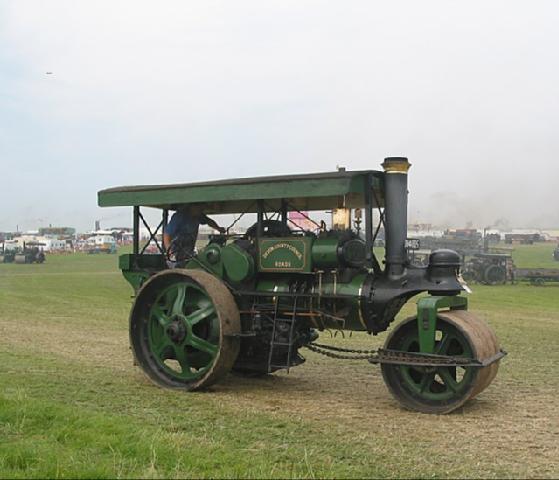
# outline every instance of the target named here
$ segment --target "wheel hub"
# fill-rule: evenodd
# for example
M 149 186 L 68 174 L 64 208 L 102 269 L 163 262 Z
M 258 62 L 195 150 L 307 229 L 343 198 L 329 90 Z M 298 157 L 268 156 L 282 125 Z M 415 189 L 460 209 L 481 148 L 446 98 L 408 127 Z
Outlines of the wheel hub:
M 174 342 L 172 343 L 178 344 L 182 343 L 186 336 L 187 332 L 186 326 L 182 320 L 177 317 L 167 326 L 166 331 L 167 336 Z

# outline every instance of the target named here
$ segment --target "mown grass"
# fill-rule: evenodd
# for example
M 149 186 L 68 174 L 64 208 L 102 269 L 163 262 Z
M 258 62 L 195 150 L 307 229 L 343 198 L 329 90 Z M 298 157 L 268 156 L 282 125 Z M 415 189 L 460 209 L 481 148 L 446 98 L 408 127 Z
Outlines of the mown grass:
M 206 401 L 201 397 L 185 398 L 181 394 L 165 392 L 162 396 L 153 386 L 146 394 L 146 385 L 107 380 L 108 372 L 102 370 L 93 375 L 88 372 L 68 387 L 66 378 L 55 378 L 42 390 L 26 387 L 24 383 L 45 384 L 44 372 L 15 371 L 1 379 L 15 385 L 2 395 L 0 402 L 0 419 L 4 441 L 0 446 L 0 474 L 4 477 L 136 477 L 248 477 L 259 478 L 265 476 L 326 476 L 334 474 L 326 464 L 317 464 L 315 456 L 328 454 L 325 448 L 314 444 L 303 424 L 274 419 L 255 413 L 239 415 Z M 335 454 L 335 461 L 353 454 L 352 447 L 340 447 Z M 66 366 L 54 361 L 48 367 L 65 371 Z M 112 398 L 91 399 L 96 395 L 110 393 Z M 90 381 L 99 384 L 98 389 L 92 389 Z M 33 361 L 23 356 L 18 356 L 20 361 Z M 25 382 L 16 380 L 19 375 Z M 306 448 L 307 441 L 313 448 Z
M 188 394 L 160 389 L 148 383 L 132 364 L 127 343 L 127 321 L 131 290 L 116 269 L 116 255 L 78 255 L 49 257 L 45 265 L 0 265 L 0 477 L 18 478 L 41 477 L 301 477 L 556 477 L 559 473 L 557 444 L 559 419 L 555 403 L 559 382 L 555 369 L 559 356 L 556 341 L 559 336 L 559 287 L 518 285 L 498 287 L 475 286 L 469 304 L 488 319 L 510 353 L 502 366 L 496 385 L 470 406 L 453 415 L 438 418 L 402 411 L 386 392 L 376 368 L 362 362 L 341 363 L 309 354 L 309 362 L 289 375 L 276 375 L 267 380 L 249 380 L 232 377 L 209 392 Z M 380 344 L 383 339 L 357 334 L 350 339 L 324 339 L 363 346 Z M 506 437 L 506 448 L 499 450 L 499 442 Z M 402 315 L 412 313 L 413 305 L 408 305 Z
M 559 268 L 559 263 L 553 259 L 553 252 L 556 246 L 556 244 L 552 242 L 544 242 L 531 245 L 514 245 L 512 253 L 514 262 L 518 268 Z

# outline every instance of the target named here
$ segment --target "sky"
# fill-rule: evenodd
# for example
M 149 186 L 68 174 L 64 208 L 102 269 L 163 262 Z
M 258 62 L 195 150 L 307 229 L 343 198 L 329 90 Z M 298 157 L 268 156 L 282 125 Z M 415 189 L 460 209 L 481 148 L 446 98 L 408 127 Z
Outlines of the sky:
M 74 1 L 0 0 L 0 231 L 27 230 L 50 224 L 88 230 L 98 218 L 103 227 L 131 224 L 131 213 L 126 209 L 101 209 L 96 206 L 96 191 L 110 186 L 186 182 L 238 177 L 328 171 L 339 165 L 351 169 L 379 169 L 385 156 L 407 156 L 411 163 L 409 221 L 457 226 L 506 224 L 516 227 L 559 228 L 559 28 L 559 4 L 554 1 L 325 1 L 312 0 L 162 1 L 118 0 Z

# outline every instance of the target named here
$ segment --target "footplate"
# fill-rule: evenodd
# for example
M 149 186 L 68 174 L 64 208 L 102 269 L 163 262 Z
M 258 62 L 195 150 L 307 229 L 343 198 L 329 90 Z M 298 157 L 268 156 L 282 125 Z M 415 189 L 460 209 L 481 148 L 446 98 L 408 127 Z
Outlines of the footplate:
M 370 357 L 368 361 L 373 364 L 389 364 L 424 367 L 476 367 L 480 368 L 488 366 L 498 361 L 506 355 L 507 351 L 501 350 L 494 355 L 484 360 L 478 360 L 469 358 L 411 352 L 406 352 L 384 349 L 379 349 L 377 354 Z

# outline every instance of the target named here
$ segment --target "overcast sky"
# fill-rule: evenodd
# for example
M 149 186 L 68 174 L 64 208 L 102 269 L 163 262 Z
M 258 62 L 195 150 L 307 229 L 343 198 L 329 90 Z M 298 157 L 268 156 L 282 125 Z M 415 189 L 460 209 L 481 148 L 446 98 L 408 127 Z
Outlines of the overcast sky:
M 96 208 L 96 192 L 105 187 L 130 184 L 184 182 L 234 177 L 326 171 L 342 164 L 349 169 L 378 168 L 385 156 L 404 155 L 410 158 L 410 221 L 488 225 L 503 217 L 515 226 L 559 227 L 559 4 L 555 1 L 307 1 L 303 0 L 205 1 L 62 1 L 0 0 L 0 230 L 30 229 L 49 224 L 91 229 L 96 218 L 106 227 L 131 223 L 129 211 Z

